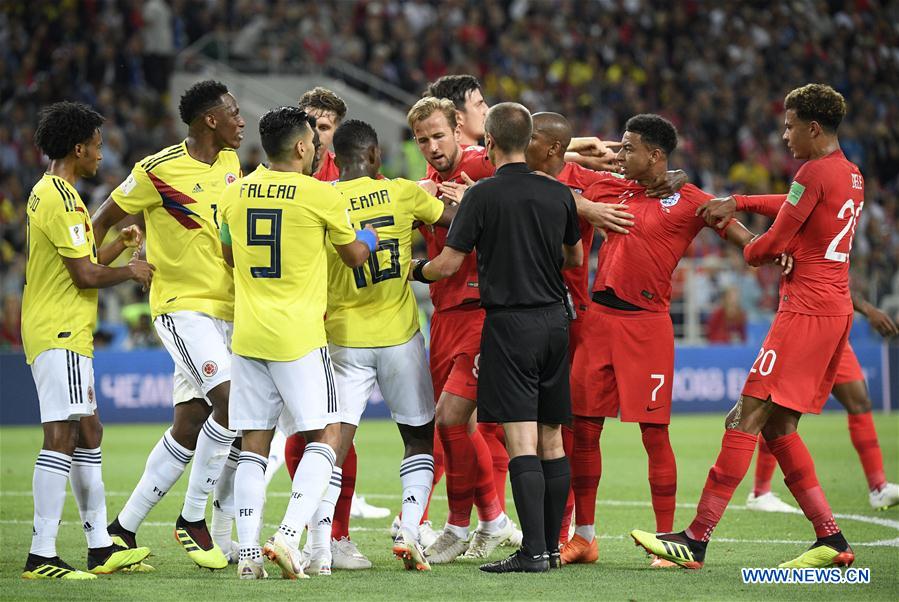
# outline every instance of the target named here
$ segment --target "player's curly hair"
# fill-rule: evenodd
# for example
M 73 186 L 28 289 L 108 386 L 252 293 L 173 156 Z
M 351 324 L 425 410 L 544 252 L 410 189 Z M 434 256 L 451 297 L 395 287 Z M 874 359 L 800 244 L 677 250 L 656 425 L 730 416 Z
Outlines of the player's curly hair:
M 786 110 L 794 110 L 798 118 L 806 122 L 816 121 L 828 131 L 835 132 L 846 114 L 847 110 L 846 102 L 843 96 L 829 85 L 823 84 L 811 83 L 793 90 L 786 96 L 784 106 Z
M 339 126 L 334 133 L 333 142 L 335 156 L 348 158 L 365 151 L 372 146 L 378 146 L 378 140 L 377 133 L 371 125 L 363 121 L 354 119 L 350 119 Z
M 643 143 L 659 148 L 669 155 L 676 149 L 678 141 L 678 135 L 675 126 L 668 120 L 656 114 L 639 114 L 630 118 L 626 123 L 625 130 L 634 133 L 640 134 Z
M 410 129 L 414 130 L 415 124 L 423 120 L 427 119 L 436 112 L 442 112 L 446 118 L 452 130 L 455 130 L 457 123 L 455 105 L 448 99 L 427 96 L 417 101 L 412 107 L 407 114 L 407 121 Z
M 347 112 L 347 106 L 343 99 L 331 90 L 318 86 L 304 93 L 300 98 L 298 104 L 299 108 L 306 110 L 312 109 L 322 111 L 329 111 L 335 113 L 338 122 L 344 118 Z
M 428 85 L 422 97 L 432 96 L 438 98 L 446 98 L 452 101 L 457 110 L 464 110 L 466 98 L 471 93 L 476 90 L 480 90 L 481 87 L 478 79 L 471 75 L 464 74 L 460 75 L 449 75 L 443 76 Z
M 38 148 L 52 160 L 66 157 L 77 144 L 87 142 L 100 127 L 105 119 L 100 114 L 88 106 L 81 103 L 64 101 L 49 105 L 40 112 L 38 124 L 34 136 L 34 141 Z
M 315 119 L 298 107 L 292 106 L 283 106 L 271 110 L 264 114 L 259 123 L 259 131 L 261 144 L 266 154 L 270 160 L 279 160 L 289 154 L 297 139 L 304 133 L 307 126 L 315 130 Z
M 211 80 L 205 80 L 196 83 L 185 91 L 179 101 L 179 112 L 181 119 L 185 124 L 190 125 L 194 120 L 222 102 L 221 97 L 229 92 L 227 86 L 217 81 Z

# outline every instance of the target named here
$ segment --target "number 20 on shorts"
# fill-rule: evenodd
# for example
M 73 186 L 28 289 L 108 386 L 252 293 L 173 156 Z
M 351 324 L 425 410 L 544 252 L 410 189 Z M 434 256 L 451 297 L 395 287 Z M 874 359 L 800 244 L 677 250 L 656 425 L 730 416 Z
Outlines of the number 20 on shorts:
M 776 351 L 772 349 L 767 350 L 763 347 L 762 347 L 749 373 L 757 373 L 763 376 L 769 375 L 773 369 L 777 359 Z

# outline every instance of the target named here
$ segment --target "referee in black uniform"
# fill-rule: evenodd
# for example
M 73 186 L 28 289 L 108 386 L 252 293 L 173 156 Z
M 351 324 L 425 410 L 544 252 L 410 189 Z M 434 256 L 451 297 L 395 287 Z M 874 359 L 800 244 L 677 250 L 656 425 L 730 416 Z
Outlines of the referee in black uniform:
M 570 483 L 570 468 L 563 449 L 560 425 L 570 421 L 567 293 L 560 270 L 580 265 L 583 260 L 575 202 L 569 189 L 559 182 L 528 170 L 524 155 L 532 133 L 532 119 L 527 109 L 518 103 L 501 103 L 491 108 L 486 117 L 486 146 L 489 158 L 496 167 L 495 176 L 480 180 L 466 191 L 442 253 L 430 262 L 422 261 L 415 264 L 411 277 L 428 283 L 456 273 L 466 255 L 476 248 L 481 302 L 486 311 L 480 353 L 477 409 L 479 421 L 504 424 L 513 494 L 523 533 L 522 547 L 508 558 L 480 566 L 486 572 L 543 572 L 560 565 L 558 555 L 559 530 Z

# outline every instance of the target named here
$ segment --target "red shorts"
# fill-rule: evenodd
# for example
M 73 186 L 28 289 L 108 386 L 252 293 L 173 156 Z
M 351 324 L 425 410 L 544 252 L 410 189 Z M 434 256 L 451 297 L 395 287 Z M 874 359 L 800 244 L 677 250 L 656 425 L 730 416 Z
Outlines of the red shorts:
M 569 356 L 572 367 L 574 363 L 576 355 L 580 350 L 587 352 L 583 343 L 584 324 L 586 319 L 586 311 L 578 308 L 577 319 L 569 322 Z M 570 375 L 572 405 L 582 405 L 575 402 L 575 382 L 573 370 Z
M 481 336 L 485 313 L 476 303 L 458 308 L 433 312 L 430 330 L 430 365 L 436 402 L 443 391 L 471 400 L 477 400 L 478 366 L 478 357 L 480 352 Z
M 862 381 L 865 379 L 864 374 L 858 360 L 848 340 L 841 356 L 840 362 L 837 370 L 834 385 L 844 384 L 851 382 Z
M 674 333 L 669 313 L 617 310 L 594 303 L 586 315 L 582 329 L 583 340 L 576 353 L 571 370 L 572 392 L 572 413 L 577 416 L 600 417 L 614 417 L 620 414 L 621 421 L 660 424 L 670 424 L 674 359 Z
M 787 312 L 778 312 L 747 378 L 742 394 L 764 400 L 770 398 L 778 405 L 803 413 L 819 414 L 830 394 L 847 342 L 853 316 L 818 316 Z

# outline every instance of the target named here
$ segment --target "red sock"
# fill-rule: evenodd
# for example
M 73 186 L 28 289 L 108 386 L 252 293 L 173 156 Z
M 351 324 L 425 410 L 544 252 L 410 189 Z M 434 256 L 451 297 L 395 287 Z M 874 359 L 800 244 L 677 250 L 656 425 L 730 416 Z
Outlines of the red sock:
M 817 478 L 813 461 L 804 443 L 796 431 L 787 435 L 768 441 L 769 448 L 776 458 L 785 477 L 784 481 L 815 530 L 816 537 L 824 537 L 838 533 L 840 529 L 835 522 L 832 512 Z
M 432 487 L 420 522 L 423 523 L 429 520 L 429 510 L 432 497 L 437 486 L 445 471 L 445 459 L 444 450 L 438 433 L 435 428 L 433 452 L 434 462 L 434 477 L 432 483 Z
M 490 448 L 479 429 L 470 435 L 476 458 L 476 469 L 472 480 L 475 484 L 474 493 L 474 503 L 477 509 L 479 520 L 488 521 L 497 518 L 503 511 L 498 498 L 494 478 L 494 465 Z
M 868 482 L 869 490 L 874 491 L 879 490 L 887 483 L 883 467 L 883 458 L 873 420 L 872 412 L 868 412 L 861 414 L 847 414 L 848 424 L 851 441 L 857 452 Z
M 697 509 L 697 513 L 687 530 L 687 535 L 692 538 L 707 541 L 720 520 L 735 490 L 744 477 L 750 466 L 757 444 L 758 436 L 733 429 L 727 429 L 723 437 L 721 450 L 715 463 L 709 472 Z
M 572 476 L 571 480 L 575 506 L 576 524 L 581 525 L 595 524 L 595 510 L 598 486 L 602 471 L 602 464 L 600 446 L 600 439 L 604 423 L 576 416 L 573 421 L 574 440 L 570 462 Z
M 493 475 L 496 495 L 503 513 L 506 509 L 506 479 L 508 472 L 508 467 L 509 457 L 504 445 L 504 433 L 499 425 L 495 423 L 478 423 L 477 427 L 489 447 L 493 466 Z
M 298 465 L 302 458 L 306 444 L 305 438 L 301 434 L 297 433 L 287 438 L 285 445 L 285 465 L 292 481 Z
M 574 496 L 573 489 L 569 488 L 568 496 L 563 514 L 559 540 L 561 545 L 568 541 L 568 535 L 574 509 Z M 572 426 L 562 425 L 562 431 L 563 447 L 566 455 L 570 459 L 573 453 L 574 439 L 574 432 Z
M 352 499 L 355 488 L 358 464 L 355 446 L 352 444 L 342 466 L 342 483 L 339 497 L 336 503 L 332 526 L 332 538 L 339 540 L 344 537 L 349 538 L 349 527 Z
M 467 424 L 450 426 L 439 426 L 437 430 L 444 450 L 444 460 L 446 479 L 446 487 L 449 511 L 447 523 L 466 528 L 469 524 L 474 495 L 474 475 L 476 471 L 475 451 L 467 430 Z
M 753 494 L 757 497 L 765 494 L 771 492 L 771 482 L 773 474 L 777 465 L 777 460 L 770 451 L 763 437 L 759 434 L 758 441 L 758 454 L 756 460 L 755 476 Z
M 677 474 L 675 457 L 669 441 L 668 424 L 653 424 L 641 423 L 642 440 L 648 456 L 648 477 L 651 493 L 652 504 L 656 519 L 656 532 L 661 533 L 672 532 L 676 502 Z

